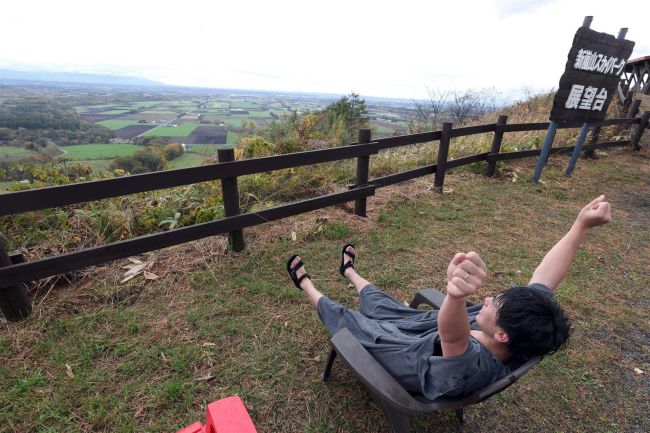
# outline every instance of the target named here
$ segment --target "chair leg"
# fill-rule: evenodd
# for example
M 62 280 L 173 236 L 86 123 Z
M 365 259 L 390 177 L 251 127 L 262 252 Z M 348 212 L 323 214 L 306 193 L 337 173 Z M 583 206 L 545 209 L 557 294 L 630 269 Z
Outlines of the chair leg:
M 321 374 L 321 378 L 323 381 L 327 381 L 331 375 L 331 371 L 334 361 L 336 357 L 337 353 L 334 349 L 332 349 L 328 357 L 324 372 Z
M 409 415 L 391 408 L 386 405 L 382 404 L 385 413 L 388 418 L 392 433 L 411 433 L 410 419 Z
M 454 410 L 457 418 L 462 426 L 464 423 L 464 409 L 462 408 Z

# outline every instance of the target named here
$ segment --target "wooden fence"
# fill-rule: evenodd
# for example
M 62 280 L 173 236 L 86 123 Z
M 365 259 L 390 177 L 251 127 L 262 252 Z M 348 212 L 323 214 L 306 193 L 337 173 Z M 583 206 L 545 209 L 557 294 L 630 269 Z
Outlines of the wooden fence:
M 500 116 L 496 123 L 454 129 L 451 123 L 443 124 L 442 130 L 373 140 L 369 129 L 359 130 L 359 142 L 348 146 L 236 161 L 233 148 L 218 151 L 219 163 L 195 167 L 9 193 L 0 195 L 0 216 L 64 206 L 207 181 L 221 180 L 225 213 L 222 219 L 143 236 L 24 263 L 20 254 L 11 256 L 0 246 L 0 307 L 6 318 L 16 320 L 31 314 L 31 302 L 23 290 L 23 283 L 219 234 L 229 233 L 229 241 L 233 250 L 240 251 L 245 247 L 242 229 L 345 202 L 355 201 L 355 214 L 366 216 L 366 200 L 379 188 L 427 175 L 434 174 L 434 187 L 443 188 L 445 173 L 450 169 L 481 161 L 487 161 L 487 176 L 493 176 L 497 161 L 538 156 L 541 149 L 501 153 L 500 148 L 504 133 L 547 129 L 550 123 L 507 124 L 507 116 Z M 357 158 L 356 184 L 347 191 L 316 197 L 255 212 L 240 214 L 237 181 L 239 176 L 328 162 L 343 160 Z M 439 142 L 437 163 L 390 175 L 369 179 L 369 158 L 383 149 L 435 141 Z M 648 126 L 650 112 L 639 118 L 608 119 L 593 127 L 590 143 L 582 147 L 587 154 L 595 149 L 632 144 L 638 151 L 640 137 Z M 455 137 L 467 136 L 482 133 L 494 133 L 490 151 L 452 160 L 447 159 L 450 140 Z M 601 126 L 639 124 L 630 140 L 598 141 Z M 573 146 L 552 148 L 551 153 L 572 152 Z M 558 128 L 578 128 L 579 124 L 564 124 Z

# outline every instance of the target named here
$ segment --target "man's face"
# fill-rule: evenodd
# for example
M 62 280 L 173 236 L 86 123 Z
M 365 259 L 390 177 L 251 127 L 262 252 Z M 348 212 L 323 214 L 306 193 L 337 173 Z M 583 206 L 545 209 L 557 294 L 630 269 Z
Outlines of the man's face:
M 496 320 L 498 312 L 497 304 L 494 297 L 485 297 L 484 304 L 478 315 L 476 317 L 476 321 L 481 331 L 482 331 L 492 336 L 498 331 L 501 331 L 501 328 L 496 324 Z

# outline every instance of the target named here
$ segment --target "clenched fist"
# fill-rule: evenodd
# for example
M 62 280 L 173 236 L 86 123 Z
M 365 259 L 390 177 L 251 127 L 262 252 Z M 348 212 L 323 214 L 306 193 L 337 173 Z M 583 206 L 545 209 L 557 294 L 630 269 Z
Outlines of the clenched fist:
M 580 225 L 583 228 L 589 229 L 612 221 L 611 211 L 611 207 L 610 203 L 605 201 L 605 196 L 601 195 L 595 199 L 583 208 L 576 219 L 576 223 Z
M 476 292 L 478 288 L 486 278 L 487 274 L 487 268 L 485 264 L 477 253 L 472 251 L 468 253 L 460 253 L 456 254 L 448 266 L 447 273 L 448 280 L 447 285 L 447 295 L 456 298 L 464 298 Z

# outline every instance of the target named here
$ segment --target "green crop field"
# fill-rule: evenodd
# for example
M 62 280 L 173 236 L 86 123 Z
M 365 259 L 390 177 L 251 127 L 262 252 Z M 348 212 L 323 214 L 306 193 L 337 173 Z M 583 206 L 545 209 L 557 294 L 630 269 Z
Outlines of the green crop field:
M 138 124 L 138 121 L 134 120 L 130 120 L 110 119 L 112 120 L 107 120 L 101 121 L 96 123 L 106 127 L 112 130 L 115 130 L 120 129 L 127 126 L 135 124 Z
M 165 103 L 170 102 L 168 101 L 134 101 L 136 102 L 131 102 L 129 105 L 135 108 L 141 109 L 147 107 L 151 107 Z
M 189 151 L 187 152 L 192 153 L 197 153 L 210 156 L 210 155 L 214 155 L 216 154 L 218 149 L 224 146 L 222 145 L 211 145 L 207 144 L 205 145 L 192 145 Z
M 198 122 L 186 122 L 176 127 L 165 127 L 161 126 L 153 129 L 145 133 L 144 135 L 149 136 L 176 137 L 185 137 L 192 133 L 193 130 L 198 126 Z
M 171 169 L 183 168 L 192 167 L 196 166 L 201 165 L 202 161 L 206 158 L 206 156 L 198 153 L 185 153 L 184 155 L 178 158 L 172 160 L 168 162 L 168 167 Z
M 242 125 L 243 120 L 247 119 L 249 117 L 245 115 L 246 116 L 236 116 L 238 117 L 230 116 L 219 120 L 221 120 L 227 125 L 237 127 L 241 127 Z
M 227 139 L 226 143 L 229 145 L 233 145 L 238 144 L 239 138 L 240 140 L 240 134 L 230 131 L 228 131 L 227 134 Z
M 246 108 L 255 109 L 259 107 L 259 104 L 258 104 L 254 102 L 243 100 L 231 100 L 230 103 L 231 108 Z
M 66 153 L 60 157 L 70 160 L 81 161 L 88 160 L 111 159 L 117 157 L 130 155 L 139 150 L 144 150 L 144 147 L 131 144 L 117 143 L 112 144 L 90 144 L 76 145 L 61 147 Z
M 270 111 L 266 110 L 263 111 L 259 110 L 250 110 L 249 112 L 249 116 L 254 117 L 270 117 L 271 115 Z
M 170 111 L 166 108 L 159 110 L 148 110 L 140 112 L 143 114 L 147 114 L 166 115 L 176 115 L 176 113 L 172 111 Z

